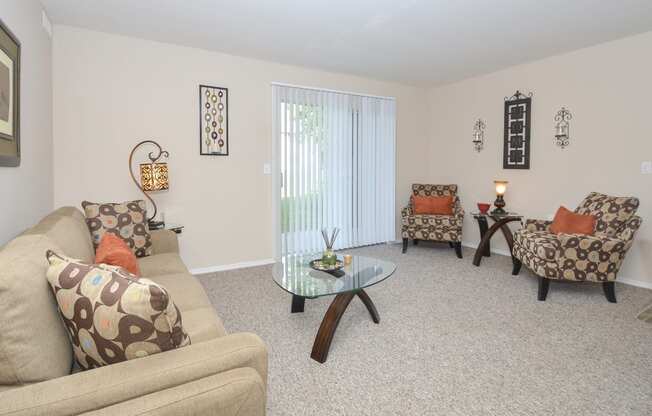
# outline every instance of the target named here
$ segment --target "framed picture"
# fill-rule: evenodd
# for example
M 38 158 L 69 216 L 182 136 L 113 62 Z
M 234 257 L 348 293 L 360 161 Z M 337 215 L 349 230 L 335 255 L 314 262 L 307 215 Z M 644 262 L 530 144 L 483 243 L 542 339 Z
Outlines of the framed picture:
M 504 141 L 503 164 L 503 169 L 530 169 L 530 140 L 532 93 L 530 93 L 526 96 L 517 90 L 513 96 L 509 97 L 505 97 L 504 112 Z
M 229 143 L 228 140 L 228 89 L 224 88 L 204 85 L 199 85 L 200 122 L 200 155 L 217 156 L 227 156 Z
M 8 166 L 12 167 L 19 166 L 20 160 L 20 43 L 10 30 L 0 20 L 0 166 Z

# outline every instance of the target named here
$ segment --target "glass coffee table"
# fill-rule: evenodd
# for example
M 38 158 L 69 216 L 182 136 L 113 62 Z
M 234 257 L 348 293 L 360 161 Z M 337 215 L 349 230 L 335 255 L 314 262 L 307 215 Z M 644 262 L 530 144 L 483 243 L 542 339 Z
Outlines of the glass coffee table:
M 321 253 L 309 255 L 291 255 L 285 256 L 273 265 L 273 279 L 282 288 L 292 295 L 291 313 L 298 313 L 303 312 L 306 298 L 310 299 L 325 296 L 335 296 L 323 319 L 314 341 L 311 358 L 321 363 L 326 361 L 332 339 L 337 328 L 339 321 L 352 299 L 357 296 L 364 304 L 369 312 L 374 323 L 380 323 L 380 317 L 374 304 L 364 289 L 381 282 L 391 276 L 396 271 L 396 265 L 390 262 L 373 258 L 353 255 L 352 262 L 341 269 L 341 278 L 329 273 L 315 270 L 310 267 L 309 262 L 320 257 Z

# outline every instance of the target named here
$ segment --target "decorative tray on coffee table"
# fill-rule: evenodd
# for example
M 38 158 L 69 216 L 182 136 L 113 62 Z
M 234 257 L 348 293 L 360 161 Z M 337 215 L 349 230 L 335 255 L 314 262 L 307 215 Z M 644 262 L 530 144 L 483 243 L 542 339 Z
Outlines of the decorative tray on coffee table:
M 316 259 L 309 262 L 310 267 L 318 271 L 322 271 L 331 274 L 336 277 L 340 277 L 346 274 L 341 271 L 344 265 L 342 261 L 338 259 L 334 264 L 326 264 L 320 259 Z

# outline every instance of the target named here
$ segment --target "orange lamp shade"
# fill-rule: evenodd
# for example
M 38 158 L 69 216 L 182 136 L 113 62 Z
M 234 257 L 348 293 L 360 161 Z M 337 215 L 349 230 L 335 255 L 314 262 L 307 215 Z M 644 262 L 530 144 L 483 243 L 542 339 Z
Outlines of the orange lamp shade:
M 169 185 L 168 168 L 167 163 L 149 163 L 149 164 L 140 164 L 140 177 L 141 185 L 144 191 L 152 191 L 169 190 Z
M 494 182 L 495 184 L 496 194 L 501 196 L 505 194 L 508 181 L 496 180 Z

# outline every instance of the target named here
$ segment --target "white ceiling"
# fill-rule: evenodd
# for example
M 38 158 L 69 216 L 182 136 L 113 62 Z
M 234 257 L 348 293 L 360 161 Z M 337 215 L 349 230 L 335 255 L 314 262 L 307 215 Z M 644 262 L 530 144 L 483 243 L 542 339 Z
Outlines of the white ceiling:
M 652 0 L 41 0 L 53 23 L 70 25 L 273 61 L 423 86 L 442 84 L 490 72 L 516 64 L 534 60 L 642 32 L 652 30 Z

